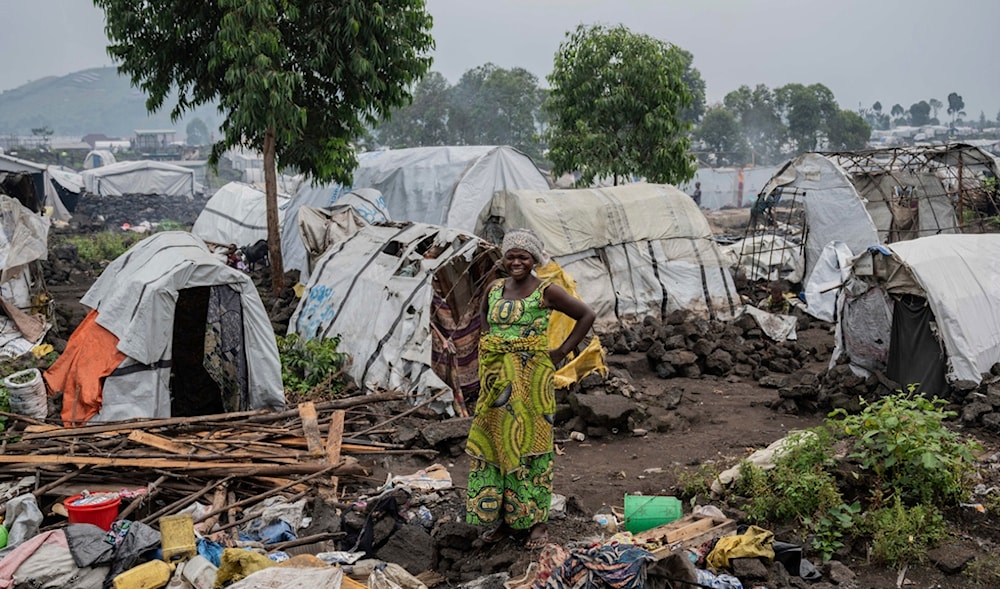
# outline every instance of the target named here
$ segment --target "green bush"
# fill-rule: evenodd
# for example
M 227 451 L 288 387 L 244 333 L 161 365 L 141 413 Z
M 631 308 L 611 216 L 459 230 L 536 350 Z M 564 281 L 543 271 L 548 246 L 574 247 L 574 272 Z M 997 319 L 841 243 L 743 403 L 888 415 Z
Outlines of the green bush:
M 131 232 L 123 232 L 104 231 L 89 235 L 67 236 L 66 241 L 76 246 L 78 256 L 82 261 L 94 264 L 114 260 L 122 254 L 133 245 L 142 239 L 141 235 Z
M 905 506 L 897 495 L 892 506 L 869 512 L 864 519 L 864 528 L 872 536 L 871 555 L 876 562 L 896 566 L 912 562 L 920 562 L 925 558 L 927 550 L 935 546 L 946 535 L 946 527 L 943 516 L 934 506 L 926 505 Z
M 946 402 L 936 398 L 932 400 L 920 395 L 899 394 L 885 397 L 874 403 L 866 404 L 860 414 L 849 415 L 841 409 L 830 415 L 853 442 L 853 453 L 849 456 L 872 475 L 874 484 L 870 499 L 876 509 L 893 497 L 898 497 L 906 504 L 946 505 L 958 502 L 965 492 L 966 482 L 964 477 L 974 463 L 974 444 L 961 441 L 957 435 L 945 427 L 944 420 L 956 414 L 940 409 Z
M 349 359 L 348 354 L 336 351 L 340 341 L 340 337 L 304 340 L 294 333 L 287 336 L 276 336 L 282 368 L 282 377 L 285 389 L 296 395 L 306 395 L 318 388 L 323 388 L 323 396 L 334 397 L 345 389 L 347 381 L 342 371 Z
M 741 497 L 749 520 L 764 526 L 798 523 L 811 535 L 811 546 L 826 561 L 851 538 L 870 536 L 875 557 L 884 562 L 900 564 L 917 560 L 945 534 L 945 524 L 938 510 L 958 503 L 969 491 L 968 473 L 973 472 L 975 444 L 963 441 L 945 426 L 944 421 L 955 414 L 942 409 L 943 401 L 914 395 L 910 391 L 866 404 L 859 415 L 850 415 L 842 410 L 832 412 L 824 425 L 789 437 L 785 449 L 776 456 L 773 469 L 765 470 L 745 460 L 740 466 L 740 475 L 731 488 L 730 495 Z

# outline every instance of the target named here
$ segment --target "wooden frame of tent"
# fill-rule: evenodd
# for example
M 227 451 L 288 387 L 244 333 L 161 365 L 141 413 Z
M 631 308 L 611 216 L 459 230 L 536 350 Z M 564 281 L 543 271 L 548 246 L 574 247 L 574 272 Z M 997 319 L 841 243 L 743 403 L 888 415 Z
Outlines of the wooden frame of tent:
M 870 201 L 874 195 L 885 205 L 892 218 L 883 243 L 892 243 L 940 233 L 990 233 L 1000 230 L 1000 171 L 997 159 L 977 147 L 966 144 L 956 143 L 922 147 L 897 147 L 852 151 L 818 153 L 841 169 L 853 185 L 859 196 Z M 752 214 L 743 238 L 764 234 L 779 237 L 780 226 L 802 226 L 801 239 L 793 245 L 771 250 L 768 259 L 769 266 L 781 257 L 781 250 L 796 247 L 799 255 L 804 255 L 808 232 L 804 208 L 806 191 L 784 185 L 780 205 L 773 208 L 770 217 L 773 222 L 760 232 Z M 934 207 L 921 207 L 921 201 L 937 201 L 949 199 L 954 207 L 954 218 L 936 215 Z M 922 175 L 934 175 L 940 180 L 944 191 L 927 191 L 928 184 L 912 184 Z M 933 222 L 926 225 L 916 217 L 921 209 L 931 212 Z M 758 193 L 757 199 L 765 198 L 775 188 L 773 180 Z M 798 160 L 789 160 L 774 177 L 779 177 Z

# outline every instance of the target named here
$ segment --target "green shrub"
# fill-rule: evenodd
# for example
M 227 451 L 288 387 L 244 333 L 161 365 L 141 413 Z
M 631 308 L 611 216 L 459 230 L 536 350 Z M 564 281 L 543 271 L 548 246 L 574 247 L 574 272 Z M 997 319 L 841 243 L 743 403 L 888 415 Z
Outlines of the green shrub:
M 323 389 L 323 396 L 334 397 L 344 389 L 347 381 L 342 372 L 349 360 L 348 354 L 336 351 L 340 341 L 340 337 L 304 340 L 294 333 L 287 336 L 276 336 L 282 368 L 282 377 L 285 389 L 296 395 L 306 395 L 318 388 Z
M 130 247 L 142 239 L 141 235 L 131 232 L 123 232 L 104 231 L 85 236 L 79 235 L 66 237 L 66 241 L 75 245 L 79 257 L 82 261 L 94 264 L 114 260 L 122 254 Z
M 910 507 L 903 504 L 900 498 L 896 495 L 893 505 L 870 512 L 864 518 L 864 528 L 872 536 L 871 552 L 872 558 L 880 563 L 896 566 L 911 562 L 920 562 L 925 558 L 927 550 L 934 547 L 946 535 L 946 527 L 943 516 L 933 505 L 917 505 Z
M 957 504 L 969 491 L 968 473 L 973 472 L 975 444 L 963 441 L 943 423 L 955 414 L 942 410 L 943 401 L 912 394 L 913 386 L 909 392 L 887 397 L 866 405 L 859 415 L 849 415 L 843 410 L 832 412 L 824 425 L 789 437 L 785 450 L 774 459 L 774 467 L 767 471 L 747 461 L 740 463 L 740 475 L 728 492 L 745 499 L 741 506 L 750 521 L 766 526 L 798 523 L 811 535 L 811 547 L 826 561 L 850 539 L 870 535 L 875 559 L 898 565 L 922 558 L 927 548 L 936 544 L 945 532 L 944 521 L 938 509 Z M 845 470 L 843 463 L 854 463 Z
M 840 419 L 837 423 L 853 442 L 853 453 L 849 456 L 873 476 L 871 500 L 876 509 L 890 498 L 898 497 L 906 504 L 946 505 L 955 503 L 964 495 L 966 486 L 965 475 L 974 463 L 974 444 L 960 441 L 958 435 L 944 427 L 944 420 L 956 414 L 942 410 L 943 400 L 901 394 L 885 397 L 874 403 L 866 404 L 859 415 L 849 415 L 841 409 L 831 413 L 831 419 Z

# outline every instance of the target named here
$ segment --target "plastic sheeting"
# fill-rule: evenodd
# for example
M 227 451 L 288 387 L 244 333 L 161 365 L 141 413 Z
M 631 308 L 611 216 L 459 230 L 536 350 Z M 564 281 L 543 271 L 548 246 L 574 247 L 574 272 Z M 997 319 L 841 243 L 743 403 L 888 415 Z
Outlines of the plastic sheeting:
M 725 167 L 723 168 L 699 168 L 693 179 L 678 187 L 689 195 L 694 193 L 694 182 L 700 182 L 702 191 L 701 207 L 707 209 L 720 209 L 724 207 L 739 207 L 739 168 Z M 776 166 L 759 166 L 743 168 L 744 178 L 744 185 L 742 195 L 742 206 L 746 206 L 754 200 L 774 174 L 780 169 Z
M 66 221 L 70 219 L 70 215 L 60 198 L 56 185 L 63 183 L 54 177 L 52 170 L 58 168 L 24 160 L 0 153 L 0 173 L 6 172 L 31 175 L 38 194 L 38 199 L 41 205 L 52 209 L 51 216 L 56 219 Z
M 847 245 L 840 241 L 831 241 L 823 250 L 804 288 L 807 306 L 806 311 L 814 317 L 823 321 L 832 322 L 836 319 L 836 309 L 839 290 L 850 276 L 852 253 Z
M 948 357 L 949 370 L 948 379 L 978 382 L 1000 358 L 1000 235 L 984 234 L 980 235 L 939 235 L 888 245 L 895 257 L 908 268 L 926 294 Z
M 118 350 L 128 356 L 120 370 L 127 364 L 146 370 L 124 370 L 118 386 L 111 387 L 108 379 L 103 387 L 104 405 L 116 407 L 116 420 L 131 417 L 168 417 L 170 404 L 168 382 L 174 314 L 179 289 L 205 286 L 220 286 L 236 290 L 241 296 L 243 329 L 248 366 L 248 408 L 284 407 L 284 393 L 281 379 L 280 362 L 272 328 L 256 288 L 248 275 L 227 266 L 209 251 L 203 241 L 186 232 L 162 232 L 141 241 L 109 265 L 81 300 L 82 304 L 98 311 L 97 323 L 118 338 Z M 103 420 L 103 410 L 94 420 Z
M 431 319 L 434 290 L 432 282 L 438 270 L 455 261 L 471 262 L 478 255 L 488 255 L 487 245 L 477 238 L 455 229 L 419 223 L 367 225 L 352 236 L 334 245 L 318 260 L 306 286 L 306 290 L 290 320 L 289 331 L 307 339 L 341 337 L 338 349 L 349 353 L 353 357 L 347 372 L 362 388 L 370 390 L 388 389 L 406 391 L 417 403 L 439 395 L 432 407 L 439 411 L 450 411 L 453 399 L 452 390 L 432 369 L 432 336 Z M 424 257 L 431 248 L 438 249 L 436 257 Z
M 610 328 L 623 321 L 638 321 L 648 315 L 663 317 L 674 310 L 685 309 L 713 318 L 732 318 L 740 304 L 726 260 L 713 239 L 707 220 L 688 195 L 669 185 L 634 184 L 609 188 L 544 191 L 498 191 L 480 214 L 476 233 L 498 243 L 506 229 L 529 228 L 541 237 L 548 254 L 576 281 L 580 297 L 592 307 L 597 315 L 595 326 L 598 330 Z
M 282 206 L 284 216 L 281 234 L 283 266 L 286 271 L 299 270 L 301 274 L 300 281 L 304 283 L 308 279 L 310 271 L 310 253 L 301 235 L 315 230 L 302 226 L 302 219 L 308 219 L 312 216 L 308 214 L 300 218 L 300 211 L 305 208 L 323 209 L 338 205 L 350 205 L 361 218 L 368 223 L 386 222 L 391 220 L 385 203 L 380 192 L 373 189 L 346 190 L 335 184 L 316 186 L 304 184 L 289 201 Z
M 234 244 L 240 247 L 251 245 L 262 239 L 267 240 L 266 193 L 252 186 L 236 182 L 230 182 L 219 189 L 208 201 L 192 227 L 192 233 L 205 241 L 221 244 Z M 281 228 L 285 212 L 284 205 L 290 198 L 284 195 L 278 195 L 278 223 Z
M 801 246 L 774 234 L 762 234 L 749 237 L 727 246 L 722 246 L 723 253 L 731 267 L 740 267 L 749 281 L 786 279 L 792 282 L 799 282 L 803 273 L 803 262 L 800 254 Z
M 380 191 L 393 219 L 441 225 L 472 232 L 480 212 L 496 191 L 522 189 L 543 191 L 549 188 L 547 180 L 527 155 L 507 146 L 443 146 L 369 152 L 358 155 L 358 166 L 354 173 L 353 188 L 373 188 Z
M 195 180 L 195 174 L 193 170 L 184 167 L 157 161 L 126 161 L 83 171 L 81 175 L 86 192 L 98 196 L 148 195 L 185 196 L 192 197 L 202 191 L 201 187 Z

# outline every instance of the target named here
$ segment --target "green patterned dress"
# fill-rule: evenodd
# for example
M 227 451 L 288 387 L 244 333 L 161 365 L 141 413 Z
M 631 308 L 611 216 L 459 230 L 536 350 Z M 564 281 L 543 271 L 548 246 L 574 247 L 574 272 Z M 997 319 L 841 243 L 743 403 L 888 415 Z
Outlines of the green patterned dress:
M 552 424 L 555 407 L 553 376 L 556 372 L 548 353 L 547 332 L 550 310 L 543 307 L 542 298 L 548 283 L 543 283 L 525 299 L 509 300 L 503 298 L 504 280 L 498 280 L 488 292 L 488 314 L 489 332 L 481 337 L 479 352 L 479 373 L 481 386 L 466 450 L 473 458 L 468 484 L 467 522 L 477 525 L 493 525 L 502 521 L 514 529 L 526 529 L 537 523 L 547 521 L 552 496 L 553 444 Z

